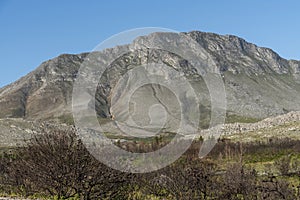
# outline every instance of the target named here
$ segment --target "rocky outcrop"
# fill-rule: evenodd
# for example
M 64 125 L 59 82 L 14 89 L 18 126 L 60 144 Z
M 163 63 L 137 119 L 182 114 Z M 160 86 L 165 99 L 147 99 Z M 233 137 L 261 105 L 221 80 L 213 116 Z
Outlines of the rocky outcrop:
M 222 125 L 217 127 L 213 127 L 209 129 L 200 130 L 198 134 L 194 137 L 198 138 L 202 137 L 203 138 L 217 137 L 218 139 L 225 140 L 229 139 L 238 142 L 251 142 L 255 141 L 262 142 L 269 142 L 274 139 L 285 138 L 299 140 L 300 136 L 300 111 L 294 111 L 286 114 L 275 116 L 277 117 L 269 117 L 265 119 L 258 122 L 252 123 L 231 123 Z M 187 138 L 191 138 L 188 135 Z
M 228 124 L 224 125 L 223 132 L 224 135 L 229 135 L 233 134 L 244 133 L 262 130 L 265 129 L 269 129 L 274 127 L 283 126 L 293 123 L 299 123 L 298 127 L 300 124 L 300 112 L 298 111 L 294 111 L 286 114 L 268 118 L 265 119 L 256 123 L 238 123 Z M 293 129 L 293 131 L 300 131 L 300 127 Z

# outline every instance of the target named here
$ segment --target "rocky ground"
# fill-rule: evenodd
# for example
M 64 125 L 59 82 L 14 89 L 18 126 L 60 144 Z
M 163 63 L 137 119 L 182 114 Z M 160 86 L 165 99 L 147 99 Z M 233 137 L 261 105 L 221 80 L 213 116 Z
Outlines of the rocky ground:
M 3 148 L 9 148 L 14 147 L 19 145 L 23 145 L 26 140 L 30 139 L 33 135 L 40 134 L 45 127 L 50 127 L 67 128 L 68 126 L 64 124 L 59 124 L 51 122 L 34 121 L 30 121 L 19 118 L 8 118 L 6 119 L 0 119 L 0 151 L 2 147 Z
M 248 141 L 266 139 L 273 137 L 289 137 L 295 139 L 300 139 L 300 111 L 294 111 L 283 115 L 267 118 L 261 121 L 254 123 L 237 123 L 225 124 L 221 129 L 221 137 L 223 137 L 234 140 L 247 142 Z M 48 126 L 62 128 L 67 128 L 68 126 L 64 124 L 60 124 L 47 122 L 35 121 L 29 121 L 21 119 L 0 119 L 0 149 L 3 148 L 15 147 L 16 145 L 20 145 L 24 144 L 24 141 L 29 139 L 32 135 L 41 133 L 42 128 Z M 216 130 L 214 129 L 204 130 L 199 133 L 202 135 L 207 135 L 212 134 Z
M 258 122 L 252 123 L 230 123 L 220 126 L 214 127 L 209 129 L 201 130 L 199 134 L 196 137 L 201 136 L 205 138 L 208 138 L 212 136 L 219 137 L 232 140 L 233 141 L 249 142 L 254 141 L 262 141 L 267 140 L 271 138 L 285 138 L 287 137 L 293 139 L 300 139 L 300 111 L 293 111 L 286 114 L 267 118 Z M 188 135 L 187 138 L 191 138 Z M 194 137 L 192 134 L 191 137 Z
M 286 114 L 268 118 L 265 119 L 256 123 L 240 123 L 226 124 L 223 129 L 223 136 L 230 139 L 237 140 L 246 141 L 266 139 L 273 137 L 277 137 L 281 138 L 288 137 L 294 139 L 300 139 L 300 111 L 294 111 Z

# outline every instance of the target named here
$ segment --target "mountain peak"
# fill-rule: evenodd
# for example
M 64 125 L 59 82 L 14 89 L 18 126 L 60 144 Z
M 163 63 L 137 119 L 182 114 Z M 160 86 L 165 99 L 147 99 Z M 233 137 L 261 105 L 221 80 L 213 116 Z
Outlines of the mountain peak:
M 222 35 L 197 31 L 192 31 L 187 33 L 182 33 L 189 36 L 199 43 L 211 56 L 219 70 L 223 75 L 228 98 L 228 112 L 235 115 L 262 118 L 283 113 L 294 110 L 300 110 L 300 98 L 298 94 L 300 93 L 300 62 L 293 60 L 286 60 L 270 49 L 257 46 L 248 42 L 241 38 L 231 35 Z M 71 100 L 73 84 L 75 80 L 80 66 L 89 53 L 75 54 L 63 54 L 57 57 L 42 63 L 37 69 L 24 77 L 0 90 L 0 117 L 18 117 L 39 119 L 52 118 L 71 115 Z M 101 109 L 109 110 L 108 98 L 109 94 L 102 94 L 100 99 Z M 178 59 L 177 69 L 183 68 L 188 75 L 187 70 L 192 70 L 192 68 L 185 66 L 189 64 Z M 148 36 L 143 36 L 142 40 L 152 39 L 150 37 L 160 37 L 164 34 L 172 34 L 170 33 L 155 33 Z M 114 49 L 123 47 L 110 48 L 99 53 L 105 55 L 109 55 Z M 150 59 L 148 52 L 143 52 L 144 59 Z M 106 110 L 102 116 L 109 116 Z M 157 54 L 162 57 L 162 63 L 164 58 L 159 54 L 163 53 L 158 51 Z M 133 41 L 139 43 L 140 39 Z
M 282 58 L 275 52 L 269 48 L 259 47 L 239 37 L 231 35 L 219 35 L 214 33 L 210 33 L 195 31 L 191 31 L 193 32 L 185 33 L 197 41 L 201 45 L 212 55 L 219 66 L 221 71 L 231 71 L 234 73 L 243 73 L 255 75 L 255 74 L 274 73 L 283 74 L 292 73 L 296 72 L 291 67 L 288 62 L 288 61 Z

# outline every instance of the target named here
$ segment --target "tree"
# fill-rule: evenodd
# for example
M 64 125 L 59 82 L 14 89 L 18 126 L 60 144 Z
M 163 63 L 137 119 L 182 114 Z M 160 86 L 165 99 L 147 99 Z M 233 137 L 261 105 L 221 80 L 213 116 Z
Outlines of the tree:
M 53 127 L 49 127 L 42 130 L 43 134 L 35 136 L 28 142 L 26 146 L 17 150 L 17 157 L 12 163 L 8 170 L 9 177 L 11 177 L 10 184 L 22 188 L 26 190 L 26 195 L 36 193 L 42 193 L 53 196 L 68 198 L 78 196 L 78 195 L 84 199 L 91 199 L 108 197 L 122 196 L 127 194 L 120 191 L 120 188 L 125 187 L 129 184 L 130 178 L 130 174 L 122 173 L 114 170 L 101 163 L 92 156 L 86 149 L 80 140 L 77 139 L 75 129 L 60 129 Z

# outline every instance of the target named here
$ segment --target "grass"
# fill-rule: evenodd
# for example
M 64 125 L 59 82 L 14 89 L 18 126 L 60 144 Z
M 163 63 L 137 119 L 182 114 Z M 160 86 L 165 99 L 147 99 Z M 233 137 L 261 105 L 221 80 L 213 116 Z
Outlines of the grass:
M 254 123 L 260 121 L 261 119 L 249 117 L 236 115 L 235 114 L 231 114 L 227 113 L 226 116 L 225 124 L 226 123 Z
M 74 120 L 72 115 L 61 115 L 63 116 L 59 116 L 58 119 L 60 122 L 68 125 L 74 125 L 74 123 L 75 125 Z

